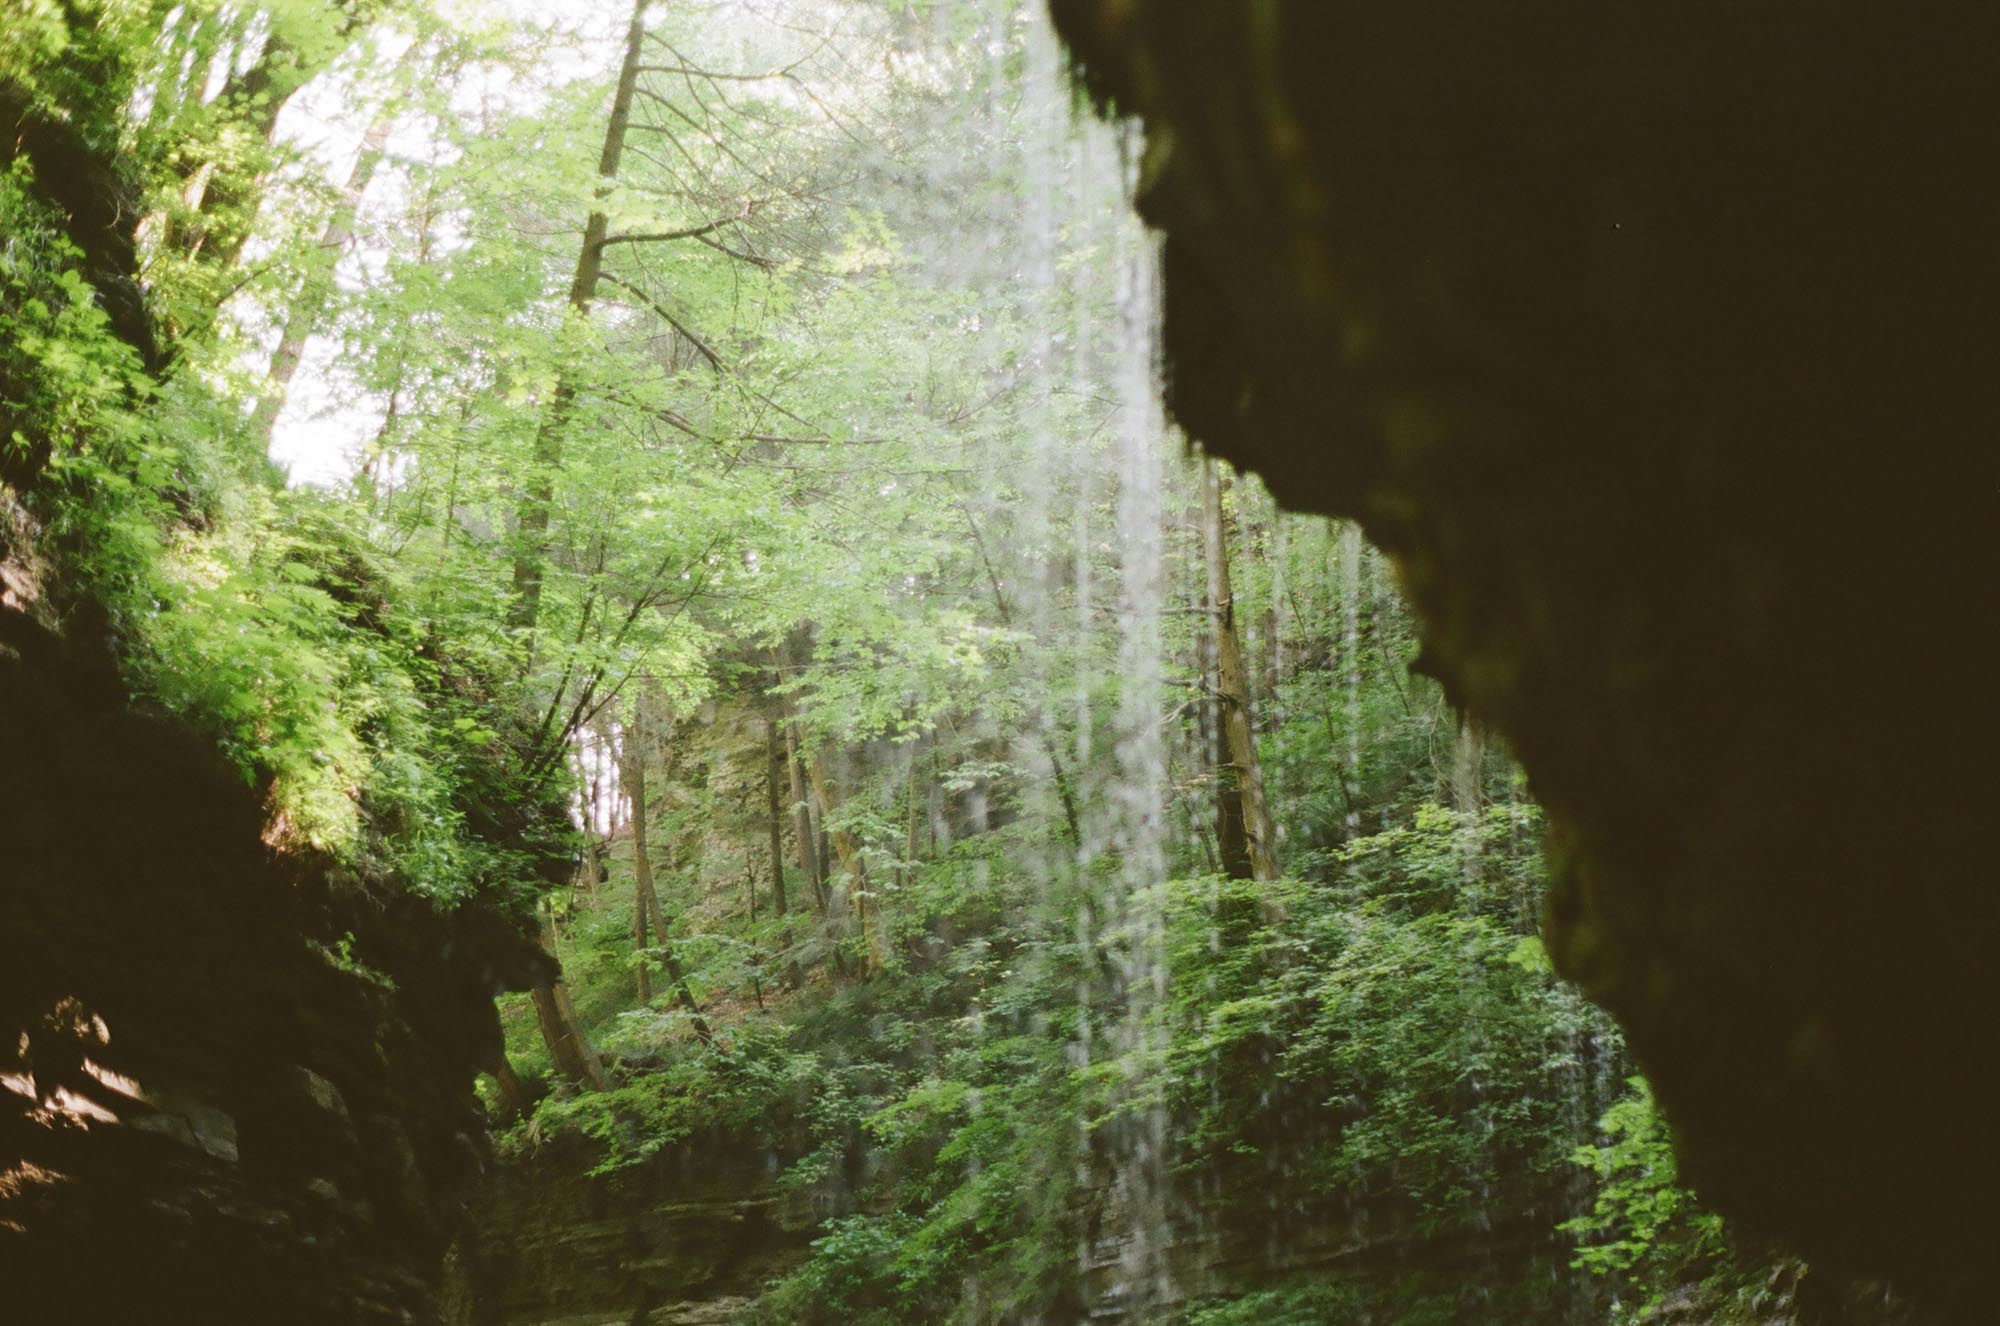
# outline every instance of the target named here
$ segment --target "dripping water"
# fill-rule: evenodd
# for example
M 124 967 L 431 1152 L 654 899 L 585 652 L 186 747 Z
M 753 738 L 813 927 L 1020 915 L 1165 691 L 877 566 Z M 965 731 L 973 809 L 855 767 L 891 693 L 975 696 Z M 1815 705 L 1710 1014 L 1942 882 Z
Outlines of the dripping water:
M 1039 889 L 1049 928 L 1074 956 L 1075 1006 L 1068 1033 L 1068 1058 L 1094 1091 L 1077 1122 L 1069 1165 L 1081 1238 L 1075 1250 L 1081 1314 L 1094 1321 L 1151 1322 L 1179 1298 L 1170 1265 L 1175 1206 L 1168 1181 L 1168 1117 L 1157 1096 L 1165 1036 L 1160 1017 L 1167 993 L 1163 888 L 1169 869 L 1162 619 L 1166 589 L 1165 496 L 1175 449 L 1163 412 L 1158 349 L 1158 246 L 1132 208 L 1140 146 L 1135 132 L 1078 111 L 1067 82 L 1064 56 L 1040 3 L 981 0 L 977 38 L 990 53 L 984 89 L 967 113 L 988 119 L 991 142 L 1018 141 L 1022 204 L 980 220 L 992 242 L 949 259 L 981 281 L 1018 289 L 1019 325 L 983 328 L 986 389 L 1019 394 L 1015 437 L 992 442 L 1020 465 L 986 464 L 966 503 L 998 616 L 1019 642 L 1031 700 L 1005 754 L 1019 772 L 1023 811 L 1062 830 L 1018 846 L 1010 865 Z M 981 1321 L 1012 1286 L 967 1283 L 966 1306 Z M 1016 1034 L 988 1017 L 984 1035 Z

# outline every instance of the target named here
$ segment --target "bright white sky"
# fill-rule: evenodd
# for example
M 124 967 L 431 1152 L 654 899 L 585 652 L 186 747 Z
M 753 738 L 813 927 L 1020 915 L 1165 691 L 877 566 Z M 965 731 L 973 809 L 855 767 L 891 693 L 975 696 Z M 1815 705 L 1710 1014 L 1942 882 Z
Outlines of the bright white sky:
M 381 422 L 382 402 L 352 396 L 332 369 L 338 343 L 328 337 L 311 339 L 273 431 L 270 456 L 286 469 L 291 485 L 346 485 L 360 465 L 360 449 Z M 498 70 L 455 87 L 455 99 L 468 112 L 483 102 L 525 112 L 550 88 L 579 78 L 609 75 L 624 24 L 623 7 L 582 0 L 465 0 L 468 12 L 499 13 L 528 32 L 548 32 L 536 88 L 526 87 Z M 378 48 L 354 66 L 336 67 L 306 86 L 285 106 L 276 128 L 278 141 L 301 152 L 301 167 L 328 181 L 344 181 L 354 165 L 373 112 L 366 96 L 356 98 L 357 83 L 395 64 L 408 42 L 400 40 Z M 440 148 L 413 119 L 397 124 L 386 147 L 388 161 L 428 159 Z M 246 301 L 237 312 L 259 343 L 246 368 L 262 373 L 277 337 L 276 326 Z M 338 277 L 349 290 L 380 266 L 382 255 L 363 246 L 344 258 Z M 396 207 L 403 182 L 399 171 L 379 169 L 367 193 L 367 208 Z M 245 252 L 251 262 L 271 247 L 268 237 Z
M 630 0 L 443 0 L 464 5 L 469 13 L 497 14 L 518 27 L 536 54 L 533 79 L 517 78 L 498 68 L 463 76 L 451 89 L 454 106 L 471 117 L 483 106 L 527 114 L 550 92 L 583 77 L 608 80 L 618 61 Z M 321 335 L 310 342 L 273 431 L 271 457 L 285 468 L 293 485 L 344 486 L 358 469 L 361 450 L 380 425 L 383 402 L 358 396 L 334 363 L 338 341 Z M 278 139 L 301 153 L 297 170 L 337 184 L 347 181 L 379 96 L 371 87 L 403 54 L 403 45 L 387 43 L 325 73 L 289 101 L 277 125 Z M 759 69 L 773 53 L 772 42 L 789 49 L 844 27 L 856 12 L 833 0 L 669 0 L 699 10 L 706 27 L 703 44 Z M 420 118 L 412 115 L 392 131 L 385 161 L 369 185 L 363 208 L 362 240 L 343 259 L 337 278 L 351 291 L 382 272 L 387 254 L 366 244 L 366 215 L 399 208 L 404 179 L 394 162 L 432 159 L 445 149 Z M 248 298 L 235 311 L 259 348 L 246 356 L 245 371 L 264 373 L 278 329 Z M 865 97 L 872 70 L 848 68 L 845 96 Z M 960 0 L 969 8 L 988 7 L 995 16 L 1013 13 L 1018 0 Z M 274 208 L 282 208 L 286 189 L 273 189 Z M 254 243 L 244 256 L 253 262 L 260 254 Z

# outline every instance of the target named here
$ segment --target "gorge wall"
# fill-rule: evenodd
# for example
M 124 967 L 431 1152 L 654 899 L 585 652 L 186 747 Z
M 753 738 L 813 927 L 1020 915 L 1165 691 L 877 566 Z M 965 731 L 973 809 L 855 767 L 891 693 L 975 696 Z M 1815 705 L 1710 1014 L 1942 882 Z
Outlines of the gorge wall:
M 1167 387 L 1175 415 L 1207 450 L 1260 473 L 1288 505 L 1354 518 L 1395 557 L 1427 627 L 1426 669 L 1512 741 L 1552 814 L 1557 875 L 1546 924 L 1560 967 L 1619 1015 L 1679 1131 L 1687 1171 L 1707 1198 L 1749 1228 L 1778 1232 L 1824 1265 L 1897 1280 L 1939 1318 L 1970 1317 L 1994 1236 L 2000 1146 L 1984 1120 L 1999 901 L 1986 842 L 1995 788 L 1989 653 L 1994 610 L 1994 205 L 1970 180 L 1997 145 L 1990 100 L 1991 14 L 1775 7 L 1635 10 L 1563 3 L 1389 7 L 1316 0 L 1052 0 L 1052 9 L 1094 95 L 1146 125 L 1142 210 L 1164 233 Z
M 596 1173 L 601 1150 L 571 1134 L 499 1163 L 446 1261 L 444 1308 L 448 1326 L 723 1326 L 783 1319 L 757 1315 L 757 1301 L 774 1281 L 805 1263 L 824 1216 L 853 1210 L 854 1196 L 841 1175 L 804 1186 L 779 1181 L 792 1159 L 720 1131 L 611 1172 Z M 1357 1304 L 1394 1305 L 1398 1322 L 1450 1322 L 1465 1303 L 1482 1303 L 1494 1320 L 1547 1320 L 1592 1300 L 1590 1277 L 1565 1270 L 1568 1249 L 1546 1220 L 1522 1219 L 1484 1228 L 1456 1228 L 1425 1237 L 1354 1204 L 1216 1220 L 1197 1200 L 1176 1206 L 1164 1227 L 1146 1232 L 1166 1247 L 1173 1297 L 1134 1315 L 1120 1256 L 1140 1217 L 1120 1207 L 1107 1182 L 1082 1190 L 1090 1235 L 1050 1322 L 1139 1323 L 1178 1318 L 1194 1300 L 1231 1299 L 1302 1275 L 1348 1288 Z M 859 1156 L 862 1168 L 878 1167 L 885 1157 Z M 1788 1297 L 1770 1319 L 1787 1322 Z
M 0 897 L 0 1278 L 10 1319 L 394 1322 L 434 1320 L 437 1265 L 488 1163 L 486 1120 L 471 1083 L 500 1052 L 493 994 L 545 977 L 549 961 L 498 912 L 477 904 L 442 912 L 393 885 L 265 844 L 266 808 L 206 740 L 131 703 L 104 641 L 84 629 L 53 631 L 37 610 L 43 587 L 23 514 L 11 509 L 0 522 Z
M 449 1326 L 621 1326 L 639 1320 L 665 1326 L 731 1326 L 770 1281 L 804 1261 L 817 1221 L 806 1198 L 780 1189 L 778 1156 L 717 1136 L 696 1147 L 677 1148 L 640 1165 L 604 1175 L 590 1173 L 598 1157 L 591 1145 L 574 1137 L 499 1167 L 446 1263 L 444 1306 Z

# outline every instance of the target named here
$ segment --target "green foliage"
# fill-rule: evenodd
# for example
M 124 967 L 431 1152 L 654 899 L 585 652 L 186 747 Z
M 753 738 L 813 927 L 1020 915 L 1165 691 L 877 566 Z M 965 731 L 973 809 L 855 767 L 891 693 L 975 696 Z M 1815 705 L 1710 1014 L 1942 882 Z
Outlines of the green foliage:
M 25 159 L 0 176 L 0 234 L 0 312 L 10 333 L 0 347 L 0 422 L 7 426 L 0 443 L 20 459 L 35 451 L 44 451 L 72 483 L 125 483 L 143 455 L 138 424 L 128 406 L 144 389 L 133 350 L 114 337 L 92 289 L 77 269 L 81 256 L 56 225 L 55 218 L 21 187 L 27 168 Z M 165 476 L 149 471 L 144 477 L 156 483 Z
M 1195 1306 L 1187 1318 L 1187 1326 L 1321 1326 L 1325 1323 L 1356 1319 L 1364 1309 L 1360 1296 L 1347 1284 L 1335 1281 L 1255 1292 L 1236 1299 Z
M 852 1323 L 856 1326 L 889 1326 L 910 1320 L 897 1289 L 904 1242 L 915 1222 L 908 1216 L 897 1213 L 886 1216 L 853 1215 L 826 1221 L 822 1235 L 813 1241 L 811 1259 L 758 1306 L 757 1321 L 818 1326 Z
M 921 1075 L 892 1072 L 888 1079 L 909 1081 L 900 1095 L 878 1089 L 879 1107 L 858 1118 L 867 1146 L 886 1176 L 877 1188 L 896 1205 L 890 1214 L 832 1221 L 807 1265 L 775 1289 L 764 1309 L 774 1321 L 833 1324 L 859 1312 L 860 1319 L 879 1323 L 967 1321 L 1045 1310 L 1064 1286 L 1081 1215 L 1074 1201 L 1079 1117 L 1089 1111 L 1084 1078 L 1070 1065 L 1061 1042 L 1046 1035 L 984 1034 L 978 1018 L 928 1026 L 934 1055 Z M 806 1171 L 824 1182 L 826 1161 L 815 1156 Z
M 1416 1267 L 1395 1271 L 1328 1272 L 1290 1280 L 1234 1298 L 1194 1304 L 1183 1326 L 1327 1326 L 1331 1323 L 1380 1322 L 1403 1326 L 1456 1326 L 1460 1323 L 1505 1321 L 1538 1322 L 1550 1320 L 1555 1306 L 1545 1295 L 1553 1265 L 1546 1272 L 1536 1264 L 1529 1274 L 1496 1285 L 1459 1267 L 1433 1269 Z
M 1516 840 L 1509 856 L 1469 856 L 1459 817 L 1436 806 L 1422 806 L 1412 824 L 1348 844 L 1336 883 L 1261 885 L 1209 878 L 1175 885 L 1169 912 L 1173 1097 L 1181 1114 L 1182 1166 L 1227 1174 L 1248 1202 L 1264 1199 L 1277 1169 L 1301 1200 L 1365 1193 L 1429 1231 L 1476 1219 L 1496 1203 L 1531 1202 L 1560 1183 L 1573 1138 L 1565 1105 L 1582 1081 L 1577 1045 L 1603 1027 L 1533 956 L 1531 940 L 1479 911 L 1487 892 L 1474 881 L 1534 873 L 1533 836 Z M 1491 849 L 1509 846 L 1497 831 Z
M 1564 1229 L 1580 1238 L 1574 1264 L 1636 1292 L 1641 1312 L 1691 1272 L 1709 1266 L 1726 1251 L 1722 1223 L 1679 1184 L 1670 1135 L 1644 1077 L 1629 1077 L 1626 1091 L 1599 1120 L 1602 1140 L 1577 1147 L 1573 1157 L 1599 1180 L 1590 1212 L 1565 1222 Z
M 1492 1200 L 1502 1185 L 1529 1184 L 1552 1173 L 1564 1156 L 1563 1098 L 1579 1070 L 1570 1043 L 1579 1030 L 1575 1006 L 1566 1006 L 1551 976 L 1525 971 L 1510 959 L 1517 940 L 1482 918 L 1438 914 L 1404 918 L 1374 907 L 1355 917 L 1347 942 L 1320 985 L 1314 1019 L 1284 1056 L 1290 1071 L 1318 1073 L 1331 1067 L 1363 1110 L 1343 1130 L 1323 1182 L 1343 1189 L 1398 1190 L 1419 1208 L 1426 1224 L 1458 1220 Z
M 570 1130 L 598 1144 L 598 1159 L 591 1174 L 602 1174 L 642 1162 L 666 1149 L 703 1137 L 728 1137 L 735 1143 L 766 1147 L 786 1140 L 791 1122 L 806 1110 L 819 1083 L 816 1060 L 792 1048 L 783 1030 L 745 1027 L 734 1032 L 727 1043 L 690 1050 L 657 1071 L 635 1076 L 610 1092 L 547 1096 L 524 1128 L 510 1136 L 509 1144 L 517 1149 L 534 1145 L 536 1138 Z
M 159 596 L 135 643 L 136 680 L 146 696 L 210 732 L 249 782 L 268 787 L 276 833 L 396 874 L 418 893 L 449 902 L 490 881 L 520 880 L 534 872 L 532 859 L 509 860 L 507 847 L 478 835 L 467 821 L 468 797 L 505 760 L 492 724 L 502 722 L 471 677 L 402 606 L 397 583 L 346 525 L 342 508 L 311 493 L 235 488 L 205 531 L 180 531 L 160 563 Z
M 0 349 L 0 449 L 40 524 L 55 571 L 46 608 L 104 623 L 120 650 L 134 695 L 209 733 L 248 783 L 266 791 L 274 840 L 304 845 L 403 879 L 413 890 L 447 903 L 489 884 L 513 885 L 536 874 L 552 844 L 492 823 L 479 804 L 538 805 L 542 795 L 494 742 L 504 727 L 489 669 L 465 662 L 413 605 L 409 569 L 373 546 L 373 528 L 352 505 L 306 493 L 274 491 L 262 455 L 245 455 L 235 349 L 216 329 L 216 290 L 238 279 L 202 252 L 186 178 L 199 173 L 211 203 L 198 222 L 210 239 L 245 223 L 256 194 L 243 186 L 265 155 L 243 144 L 269 103 L 335 55 L 340 45 L 321 8 L 289 6 L 272 20 L 261 95 L 204 100 L 196 71 L 243 54 L 249 14 L 183 5 L 165 30 L 157 7 L 108 4 L 61 10 L 29 3 L 17 45 L 12 17 L 0 74 L 79 129 L 86 147 L 112 159 L 158 216 L 144 232 L 152 310 L 179 337 L 172 376 L 149 377 L 80 273 L 84 260 L 31 188 L 25 158 L 0 177 L 0 312 L 10 331 Z

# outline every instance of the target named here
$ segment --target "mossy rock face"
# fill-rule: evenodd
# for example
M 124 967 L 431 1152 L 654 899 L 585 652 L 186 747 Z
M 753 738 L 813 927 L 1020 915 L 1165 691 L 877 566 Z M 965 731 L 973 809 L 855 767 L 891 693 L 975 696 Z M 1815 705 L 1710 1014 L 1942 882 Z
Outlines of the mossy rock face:
M 1747 1225 L 1781 1234 L 1827 1266 L 1895 1278 L 1949 1316 L 1986 1274 L 2000 1161 L 1982 1090 L 1995 1060 L 1994 965 L 2000 896 L 1991 883 L 1996 717 L 1990 693 L 1996 580 L 1995 209 L 1972 164 L 1996 159 L 1988 10 L 1917 17 L 1867 6 L 1374 5 L 1325 0 L 1052 0 L 1056 20 L 1094 93 L 1148 128 L 1142 210 L 1164 233 L 1167 389 L 1176 416 L 1206 449 L 1262 474 L 1288 505 L 1357 519 L 1396 559 L 1427 626 L 1426 667 L 1511 739 L 1557 824 L 1548 935 L 1562 968 L 1621 1016 L 1679 1131 L 1689 1170 L 1706 1197 Z

